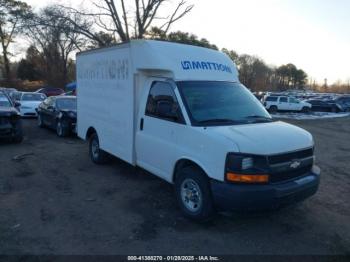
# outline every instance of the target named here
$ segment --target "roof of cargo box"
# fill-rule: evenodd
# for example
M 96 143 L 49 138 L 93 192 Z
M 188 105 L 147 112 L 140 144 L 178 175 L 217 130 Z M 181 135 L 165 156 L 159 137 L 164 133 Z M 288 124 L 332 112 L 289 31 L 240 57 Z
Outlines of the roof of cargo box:
M 236 66 L 230 58 L 224 53 L 211 49 L 195 46 L 177 43 L 153 40 L 131 40 L 129 43 L 117 45 L 116 46 L 83 52 L 82 53 L 98 52 L 104 49 L 122 48 L 126 46 L 130 46 L 130 52 L 133 66 L 135 70 L 147 71 L 170 72 L 173 76 L 175 80 L 191 80 L 238 81 L 238 74 Z

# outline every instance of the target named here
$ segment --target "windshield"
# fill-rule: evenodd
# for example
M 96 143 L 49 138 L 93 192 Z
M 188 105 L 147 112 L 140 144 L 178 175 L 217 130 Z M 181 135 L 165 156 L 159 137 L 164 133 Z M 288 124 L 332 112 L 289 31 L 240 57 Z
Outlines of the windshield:
M 3 94 L 0 93 L 0 107 L 10 107 L 12 106 L 10 102 L 7 97 Z
M 44 98 L 46 98 L 44 94 L 34 93 L 23 93 L 21 99 L 21 101 L 42 101 L 46 99 Z
M 271 117 L 262 105 L 249 90 L 239 83 L 210 81 L 182 81 L 177 83 L 178 87 L 189 112 L 188 112 L 193 124 L 201 126 L 212 125 L 221 125 L 240 124 L 256 122 L 267 122 L 272 121 Z
M 70 98 L 68 99 L 57 99 L 57 105 L 58 109 L 69 110 L 73 110 L 75 111 L 77 106 L 76 103 L 76 99 Z

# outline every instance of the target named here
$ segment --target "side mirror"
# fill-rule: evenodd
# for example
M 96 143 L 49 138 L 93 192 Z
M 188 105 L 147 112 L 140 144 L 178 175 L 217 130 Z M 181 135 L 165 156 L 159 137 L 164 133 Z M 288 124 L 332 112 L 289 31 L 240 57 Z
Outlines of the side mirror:
M 14 104 L 15 107 L 20 107 L 21 105 L 21 103 L 17 101 L 15 101 Z
M 173 102 L 166 100 L 162 100 L 157 102 L 156 110 L 157 114 L 159 117 L 168 118 L 174 120 L 178 120 L 178 116 L 176 111 L 176 109 L 174 113 L 174 106 Z

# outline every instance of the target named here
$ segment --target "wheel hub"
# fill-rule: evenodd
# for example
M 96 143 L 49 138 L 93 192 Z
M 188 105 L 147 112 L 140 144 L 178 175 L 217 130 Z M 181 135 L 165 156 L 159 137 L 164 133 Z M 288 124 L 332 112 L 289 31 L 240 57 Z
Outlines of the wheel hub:
M 193 212 L 195 212 L 201 208 L 202 204 L 202 198 L 200 188 L 199 186 L 194 180 L 190 179 L 185 179 L 182 184 L 181 187 L 181 194 L 183 203 L 187 209 Z

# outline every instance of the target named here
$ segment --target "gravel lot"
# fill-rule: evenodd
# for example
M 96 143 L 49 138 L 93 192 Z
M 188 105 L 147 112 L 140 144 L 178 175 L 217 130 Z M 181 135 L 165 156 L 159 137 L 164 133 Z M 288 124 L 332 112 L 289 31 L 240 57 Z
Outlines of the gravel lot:
M 317 164 L 322 168 L 322 179 L 319 191 L 316 195 L 302 203 L 282 210 L 272 212 L 219 214 L 214 221 L 204 224 L 198 224 L 183 218 L 176 205 L 172 186 L 140 169 L 136 168 L 116 159 L 109 166 L 96 166 L 89 160 L 87 144 L 75 137 L 63 139 L 57 137 L 53 131 L 37 128 L 35 120 L 24 120 L 25 140 L 20 145 L 0 144 L 0 254 L 163 254 L 326 254 L 350 254 L 350 117 L 335 119 L 288 121 L 304 128 L 312 133 L 316 141 Z

